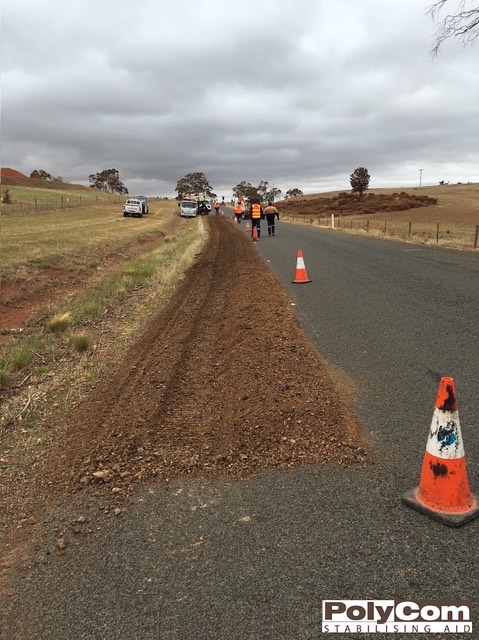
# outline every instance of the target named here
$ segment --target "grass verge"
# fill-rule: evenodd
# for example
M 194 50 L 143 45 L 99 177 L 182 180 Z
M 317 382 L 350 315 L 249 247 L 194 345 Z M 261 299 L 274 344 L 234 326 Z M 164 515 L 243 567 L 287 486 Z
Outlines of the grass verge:
M 175 221 L 174 232 L 166 236 L 157 236 L 156 241 L 143 248 L 139 243 L 137 255 L 128 260 L 115 263 L 90 285 L 69 299 L 65 299 L 39 311 L 30 321 L 23 332 L 17 332 L 3 347 L 3 354 L 0 360 L 0 387 L 4 400 L 0 414 L 0 452 L 3 460 L 9 451 L 24 451 L 25 445 L 18 447 L 18 439 L 25 440 L 25 429 L 27 417 L 49 404 L 58 407 L 68 403 L 72 391 L 96 377 L 105 365 L 121 353 L 124 345 L 140 331 L 150 316 L 168 297 L 203 246 L 207 237 L 202 217 L 192 221 Z M 41 430 L 42 420 L 33 420 L 30 426 L 38 434 Z M 20 430 L 14 429 L 20 423 L 24 427 Z M 36 436 L 31 442 L 38 442 Z

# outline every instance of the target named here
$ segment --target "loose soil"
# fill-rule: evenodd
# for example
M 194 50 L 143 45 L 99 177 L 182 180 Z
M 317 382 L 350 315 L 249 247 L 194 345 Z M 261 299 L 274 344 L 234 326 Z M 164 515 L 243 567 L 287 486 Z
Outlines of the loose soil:
M 126 493 L 137 481 L 155 477 L 169 479 L 179 474 L 244 476 L 269 465 L 288 468 L 307 462 L 321 463 L 328 462 L 351 463 L 365 458 L 365 451 L 356 421 L 339 399 L 318 356 L 292 312 L 289 299 L 248 238 L 223 219 L 209 218 L 210 237 L 205 249 L 165 309 L 161 310 L 108 379 L 104 379 L 71 413 L 61 446 L 51 454 L 40 484 L 77 492 L 91 486 Z
M 363 441 L 357 420 L 342 401 L 321 361 L 291 309 L 291 303 L 278 281 L 262 260 L 250 238 L 223 218 L 208 218 L 209 238 L 203 251 L 176 290 L 171 300 L 152 317 L 143 333 L 102 379 L 74 398 L 61 416 L 52 407 L 49 427 L 52 434 L 48 451 L 40 451 L 34 462 L 16 474 L 4 474 L 0 504 L 7 533 L 15 531 L 15 522 L 42 521 L 52 504 L 68 504 L 68 494 L 96 496 L 105 504 L 118 505 L 139 483 L 152 481 L 169 482 L 182 476 L 211 477 L 224 475 L 237 480 L 271 466 L 287 469 L 306 463 L 355 464 L 368 459 L 367 444 Z

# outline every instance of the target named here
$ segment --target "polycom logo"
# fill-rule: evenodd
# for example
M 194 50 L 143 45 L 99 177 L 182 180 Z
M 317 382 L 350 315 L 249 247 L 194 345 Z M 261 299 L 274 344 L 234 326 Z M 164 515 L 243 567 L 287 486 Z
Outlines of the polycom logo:
M 472 601 L 438 600 L 324 600 L 322 610 L 322 633 L 472 633 Z

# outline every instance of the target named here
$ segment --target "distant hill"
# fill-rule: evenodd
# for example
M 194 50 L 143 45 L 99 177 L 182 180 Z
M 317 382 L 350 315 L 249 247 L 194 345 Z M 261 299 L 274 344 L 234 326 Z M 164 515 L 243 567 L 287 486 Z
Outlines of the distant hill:
M 302 216 L 320 216 L 327 217 L 333 214 L 337 216 L 366 216 L 372 219 L 379 216 L 383 219 L 408 221 L 413 220 L 431 223 L 446 223 L 455 226 L 459 224 L 472 227 L 479 224 L 479 183 L 458 183 L 449 185 L 437 185 L 409 188 L 407 192 L 391 188 L 374 189 L 366 191 L 362 197 L 345 191 L 321 193 L 287 199 L 274 203 L 281 213 Z
M 40 178 L 31 178 L 12 168 L 5 167 L 0 169 L 1 181 L 2 185 L 16 187 L 29 187 L 37 189 L 44 189 L 65 190 L 70 191 L 85 190 L 92 191 L 91 187 L 82 185 L 73 184 L 57 180 L 44 180 Z
M 6 167 L 2 167 L 0 170 L 0 175 L 2 179 L 5 178 L 27 178 L 27 176 L 18 171 L 17 170 Z

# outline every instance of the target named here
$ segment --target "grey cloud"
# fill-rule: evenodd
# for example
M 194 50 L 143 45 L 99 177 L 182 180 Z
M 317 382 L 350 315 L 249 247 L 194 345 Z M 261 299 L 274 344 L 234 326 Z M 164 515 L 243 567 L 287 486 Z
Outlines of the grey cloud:
M 6 0 L 2 15 L 2 163 L 27 173 L 38 167 L 72 181 L 84 182 L 90 173 L 114 165 L 130 190 L 173 195 L 176 181 L 190 171 L 204 171 L 217 192 L 225 192 L 241 180 L 255 182 L 264 179 L 284 190 L 296 186 L 308 192 L 331 188 L 348 188 L 350 172 L 358 165 L 367 166 L 377 187 L 414 180 L 418 161 L 432 181 L 461 175 L 463 180 L 478 180 L 478 132 L 475 107 L 479 102 L 479 80 L 476 72 L 478 49 L 448 45 L 438 59 L 430 58 L 433 26 L 416 0 L 385 4 L 377 0 L 352 1 L 298 0 L 294 3 L 271 0 L 223 3 L 215 0 L 178 0 L 173 4 L 146 0 L 137 5 L 121 0 L 71 2 L 24 0 L 20 3 Z

